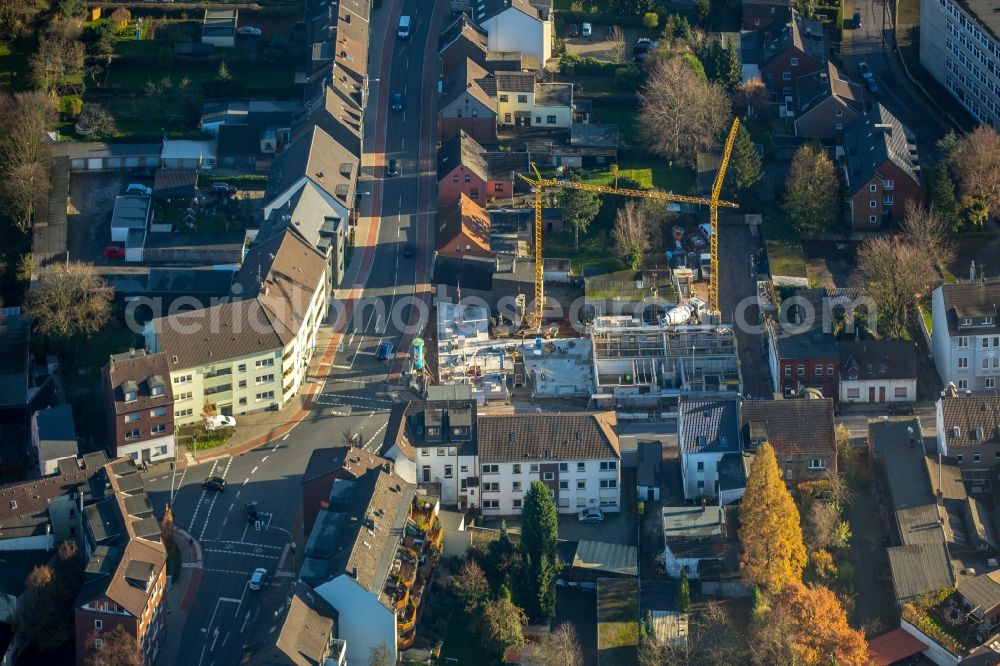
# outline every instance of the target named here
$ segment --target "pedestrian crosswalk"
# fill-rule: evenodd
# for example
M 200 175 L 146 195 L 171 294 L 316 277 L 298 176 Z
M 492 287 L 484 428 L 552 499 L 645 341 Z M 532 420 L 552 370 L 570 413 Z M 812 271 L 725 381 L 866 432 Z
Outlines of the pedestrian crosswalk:
M 332 411 L 332 415 L 349 416 L 354 412 L 362 412 L 385 413 L 389 412 L 393 404 L 392 400 L 339 394 L 321 394 L 313 397 L 313 402 L 318 405 L 337 408 Z

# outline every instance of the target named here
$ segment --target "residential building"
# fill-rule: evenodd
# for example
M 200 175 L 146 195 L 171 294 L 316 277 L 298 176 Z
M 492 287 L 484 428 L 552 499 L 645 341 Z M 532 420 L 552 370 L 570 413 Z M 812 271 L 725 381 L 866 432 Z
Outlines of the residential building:
M 439 139 L 446 144 L 459 132 L 465 132 L 477 142 L 491 144 L 497 142 L 497 100 L 483 86 L 493 89 L 496 83 L 490 74 L 479 64 L 471 58 L 465 58 L 446 70 L 442 84 L 442 95 L 438 105 L 438 121 Z
M 791 20 L 792 4 L 791 0 L 741 0 L 742 16 L 742 30 L 764 32 L 784 26 Z
M 620 146 L 620 127 L 616 124 L 574 122 L 570 128 L 570 150 L 564 150 L 560 156 L 561 163 L 567 166 L 583 168 L 601 168 L 613 163 L 617 163 L 618 150 Z
M 223 124 L 218 129 L 217 159 L 221 168 L 247 172 L 265 171 L 270 164 L 270 157 L 275 151 L 275 140 L 269 141 L 270 150 L 266 151 L 262 149 L 264 130 L 261 126 L 248 124 Z
M 204 13 L 201 37 L 202 44 L 210 44 L 216 47 L 235 48 L 236 31 L 238 22 L 238 10 L 216 9 L 206 9 Z
M 994 5 L 982 0 L 959 2 L 955 0 L 922 0 L 920 4 L 920 64 L 940 83 L 980 122 L 995 127 L 1000 126 L 1000 27 Z
M 831 139 L 835 137 L 864 113 L 864 96 L 861 87 L 844 76 L 838 67 L 832 61 L 828 61 L 823 69 L 799 77 L 796 82 L 796 95 L 795 134 L 806 138 Z
M 825 398 L 839 396 L 840 360 L 833 334 L 833 321 L 843 309 L 852 326 L 853 316 L 858 304 L 854 293 L 847 290 L 799 289 L 781 302 L 778 315 L 765 321 L 765 336 L 768 346 L 772 390 L 790 397 L 810 388 L 818 389 Z
M 486 31 L 475 23 L 469 16 L 463 13 L 441 32 L 438 42 L 438 54 L 442 62 L 442 70 L 446 76 L 455 68 L 461 66 L 469 59 L 481 67 L 485 65 L 488 51 L 488 36 Z
M 542 66 L 552 57 L 554 29 L 551 8 L 534 6 L 529 0 L 485 0 L 476 5 L 473 18 L 488 34 L 488 51 L 517 51 L 536 57 Z
M 573 85 L 568 83 L 537 83 L 533 73 L 499 71 L 494 74 L 496 85 L 497 111 L 497 124 L 518 127 L 538 127 L 567 130 L 571 127 L 573 120 Z
M 279 408 L 296 394 L 304 378 L 315 347 L 318 328 L 325 319 L 329 306 L 326 257 L 290 227 L 285 232 L 252 246 L 234 280 L 229 300 L 216 306 L 154 319 L 147 324 L 145 333 L 147 348 L 154 353 L 163 352 L 167 358 L 170 378 L 174 391 L 174 423 L 178 426 L 193 424 L 201 420 L 207 403 L 222 415 L 238 415 Z
M 837 473 L 837 455 L 833 403 L 833 398 L 813 399 L 805 398 L 782 400 L 745 400 L 740 403 L 740 433 L 744 450 L 754 452 L 760 445 L 767 443 L 773 447 L 778 466 L 789 489 L 796 492 L 801 483 L 820 480 Z
M 102 396 L 110 440 L 110 449 L 114 458 L 127 456 L 138 462 L 156 462 L 172 460 L 176 457 L 174 426 L 174 391 L 171 383 L 167 356 L 163 353 L 155 354 L 133 349 L 110 357 L 109 362 L 102 370 Z
M 508 515 L 520 513 L 524 494 L 537 479 L 549 488 L 560 513 L 574 513 L 584 509 L 598 507 L 605 512 L 618 512 L 621 506 L 620 469 L 621 455 L 615 411 L 590 413 L 557 412 L 494 416 L 481 416 L 478 420 L 477 442 L 481 478 L 482 512 L 486 515 Z
M 827 60 L 822 24 L 817 21 L 807 20 L 793 10 L 791 19 L 780 29 L 773 24 L 765 31 L 760 59 L 760 72 L 766 86 L 778 103 L 787 110 L 793 110 L 795 106 L 794 93 L 797 80 L 801 77 L 823 69 Z
M 686 500 L 702 498 L 715 498 L 719 496 L 718 477 L 718 464 L 724 455 L 740 452 L 739 414 L 740 404 L 736 399 L 722 398 L 710 400 L 696 400 L 682 399 L 679 403 L 678 430 L 678 446 L 684 496 Z
M 957 582 L 956 589 L 961 597 L 964 608 L 980 626 L 978 634 L 984 638 L 993 634 L 1000 623 L 1000 570 L 995 570 L 975 576 L 962 578 Z
M 171 139 L 162 141 L 160 153 L 159 168 L 174 170 L 211 170 L 217 166 L 217 140 L 213 138 L 209 140 Z
M 646 441 L 638 443 L 637 494 L 639 501 L 660 501 L 660 489 L 662 481 L 662 443 L 658 441 Z
M 78 445 L 71 405 L 65 404 L 37 411 L 31 417 L 31 438 L 33 453 L 37 461 L 39 472 L 43 477 L 58 472 L 58 461 L 66 458 L 75 459 L 78 454 Z
M 28 317 L 22 314 L 20 308 L 0 308 L 0 414 L 11 412 L 22 413 L 29 401 L 29 388 L 30 384 L 29 361 L 30 321 Z
M 664 558 L 667 575 L 679 579 L 684 572 L 690 580 L 704 578 L 710 569 L 717 569 L 723 558 L 726 523 L 725 509 L 721 506 L 702 503 L 700 506 L 668 506 L 661 509 L 664 539 Z
M 489 180 L 488 168 L 484 156 L 485 149 L 461 129 L 453 137 L 443 144 L 438 153 L 438 201 L 441 206 L 457 199 L 461 193 L 481 206 L 485 205 L 490 195 L 488 186 Z
M 152 201 L 150 197 L 143 195 L 123 195 L 116 197 L 111 222 L 111 241 L 116 242 L 125 242 L 131 232 L 139 232 L 143 238 L 148 228 L 152 209 Z
M 315 449 L 310 456 L 306 469 L 301 478 L 304 534 L 308 536 L 311 532 L 317 516 L 321 509 L 325 508 L 334 482 L 338 479 L 352 480 L 361 476 L 369 470 L 385 464 L 385 459 L 354 446 Z
M 944 526 L 936 497 L 929 481 L 920 422 L 916 417 L 904 420 L 869 420 L 869 452 L 886 481 L 895 529 L 893 543 L 898 544 L 887 549 L 895 596 L 898 603 L 909 601 L 922 594 L 953 586 L 956 580 L 951 564 Z
M 240 662 L 241 666 L 346 666 L 346 642 L 338 637 L 338 612 L 305 583 L 297 582 L 277 634 L 272 643 L 269 636 L 263 638 L 263 642 L 247 648 Z
M 923 203 L 924 195 L 915 136 L 893 115 L 879 103 L 875 103 L 870 111 L 847 128 L 843 134 L 844 155 L 844 171 L 850 219 L 853 229 L 859 230 L 875 228 L 902 219 L 908 202 Z
M 524 151 L 486 151 L 482 154 L 487 168 L 487 194 L 489 203 L 500 202 L 513 196 L 515 192 L 522 191 L 523 182 L 519 176 L 531 173 L 529 153 Z
M 80 665 L 94 663 L 95 655 L 103 649 L 102 635 L 121 626 L 138 648 L 145 664 L 155 663 L 165 637 L 166 615 L 164 596 L 166 585 L 166 550 L 160 540 L 160 528 L 134 462 L 129 459 L 119 459 L 103 466 L 90 480 L 89 497 L 83 508 L 86 564 L 83 585 L 73 610 L 76 647 L 76 663 Z
M 247 101 L 241 100 L 207 101 L 203 106 L 201 118 L 198 125 L 199 129 L 218 136 L 221 127 L 225 125 L 254 125 L 262 127 L 261 152 L 273 152 L 290 142 L 292 118 L 301 111 L 301 103 L 296 101 L 256 100 L 252 99 Z M 266 145 L 267 137 L 273 134 L 276 138 L 276 143 L 270 146 Z
M 936 404 L 936 435 L 938 451 L 955 459 L 970 493 L 989 492 L 991 487 L 990 472 L 1000 461 L 1000 397 L 993 391 L 977 393 L 959 392 L 952 386 L 948 386 Z
M 932 350 L 936 369 L 944 385 L 953 384 L 959 390 L 981 391 L 997 389 L 1000 375 L 1000 311 L 996 308 L 1000 300 L 1000 277 L 938 286 L 932 293 Z
M 482 207 L 461 192 L 457 198 L 439 208 L 438 219 L 438 228 L 436 236 L 438 245 L 437 252 L 439 256 L 448 256 L 457 258 L 468 257 L 491 258 L 495 256 L 490 247 L 490 218 Z
M 418 607 L 429 591 L 429 575 L 435 565 L 442 531 L 435 517 L 439 506 L 434 502 L 414 498 L 416 488 L 386 468 L 377 467 L 352 480 L 336 480 L 332 487 L 328 506 L 320 512 L 306 547 L 299 579 L 313 587 L 314 592 L 338 612 L 338 637 L 346 643 L 348 666 L 364 666 L 368 664 L 371 649 L 385 644 L 394 663 L 401 652 L 413 643 Z
M 917 400 L 917 356 L 915 344 L 905 340 L 859 340 L 836 342 L 840 358 L 840 379 L 839 402 L 856 402 L 877 403 Z

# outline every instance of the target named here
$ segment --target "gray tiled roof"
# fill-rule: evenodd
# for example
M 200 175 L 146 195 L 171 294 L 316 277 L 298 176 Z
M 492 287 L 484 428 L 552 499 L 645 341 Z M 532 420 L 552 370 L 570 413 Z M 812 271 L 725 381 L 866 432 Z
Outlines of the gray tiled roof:
M 739 417 L 739 403 L 736 399 L 686 400 L 680 401 L 679 435 L 682 439 L 680 445 L 684 453 L 721 452 L 736 452 L 740 450 L 738 423 Z
M 886 548 L 892 575 L 894 592 L 899 602 L 911 599 L 921 594 L 941 590 L 954 584 L 947 552 L 943 543 L 927 543 Z
M 40 458 L 47 461 L 76 456 L 78 452 L 77 442 L 71 405 L 65 404 L 38 411 L 35 415 L 38 432 L 38 445 Z
M 844 130 L 843 140 L 846 156 L 849 192 L 854 193 L 878 173 L 879 167 L 887 161 L 891 161 L 916 183 L 920 185 L 919 167 L 916 162 L 916 144 L 912 133 L 891 113 L 877 101 L 869 112 L 856 120 Z
M 751 447 L 749 436 L 751 426 L 766 427 L 767 440 L 773 447 L 778 457 L 800 454 L 821 454 L 836 455 L 836 446 L 834 426 L 833 399 L 759 400 L 743 401 L 740 406 L 740 424 L 745 446 Z
M 473 138 L 467 134 L 464 130 L 460 130 L 441 146 L 438 155 L 438 180 L 442 179 L 453 171 L 460 164 L 484 181 L 490 180 L 487 163 L 484 157 L 485 149 Z
M 901 340 L 864 340 L 862 341 L 842 341 L 837 343 L 841 364 L 841 379 L 861 380 L 876 379 L 915 379 L 917 370 L 916 365 L 916 348 L 913 342 Z
M 1000 277 L 953 284 L 945 284 L 941 286 L 943 305 L 947 315 L 949 332 L 955 336 L 959 331 L 959 316 L 978 317 L 993 316 L 994 325 L 977 326 L 968 330 L 968 335 L 980 335 L 1000 332 L 1000 312 L 997 307 L 1000 302 Z
M 513 415 L 483 416 L 478 419 L 478 444 L 480 460 L 484 463 L 525 460 L 579 460 L 594 459 L 603 460 L 620 458 L 620 446 L 616 431 L 617 421 L 615 411 L 592 413 L 530 413 Z
M 939 399 L 943 423 L 938 424 L 943 431 L 950 456 L 955 454 L 950 447 L 959 446 L 980 446 L 984 444 L 1000 442 L 1000 397 L 992 392 L 981 392 L 968 395 L 960 394 L 956 397 L 944 396 Z

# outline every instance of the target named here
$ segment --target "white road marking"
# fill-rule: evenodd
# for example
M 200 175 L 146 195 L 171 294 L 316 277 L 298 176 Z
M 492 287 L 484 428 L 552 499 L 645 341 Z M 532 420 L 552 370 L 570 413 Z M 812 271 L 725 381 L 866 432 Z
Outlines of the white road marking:
M 250 473 L 250 475 L 254 474 L 258 469 L 258 466 L 255 466 Z
M 203 501 L 205 497 L 207 490 L 203 488 L 191 520 L 189 527 L 189 531 L 193 531 L 195 523 Z M 210 477 L 212 476 L 217 465 L 218 461 L 214 461 L 208 475 Z
M 261 463 L 266 462 L 269 456 L 266 455 L 262 458 Z
M 378 448 L 378 435 L 388 426 L 388 421 L 380 427 L 373 435 L 369 436 L 368 440 L 364 447 L 366 450 L 373 451 Z M 370 449 L 367 447 L 374 442 L 376 445 L 374 448 Z
M 217 539 L 215 540 L 204 540 L 200 543 L 207 544 L 227 544 L 233 546 L 238 546 L 249 545 L 242 541 L 226 540 Z M 281 550 L 284 546 L 269 545 L 263 544 L 251 544 L 256 548 L 275 550 Z
M 272 448 L 272 452 L 276 451 L 279 447 L 279 445 L 278 444 L 274 444 L 276 445 Z M 282 441 L 287 440 L 288 436 L 287 434 L 283 439 Z
M 291 434 L 286 434 L 282 439 L 282 441 L 284 441 L 288 439 L 290 435 Z M 276 450 L 277 446 L 277 444 L 275 447 Z
M 249 477 L 247 477 L 242 484 L 244 486 L 248 483 L 249 479 Z
M 215 496 L 209 505 L 206 513 L 205 522 L 199 535 L 199 539 L 203 538 L 206 529 L 207 529 L 212 511 L 220 493 L 215 493 Z M 224 480 L 234 459 L 235 458 L 229 458 L 223 470 L 220 475 Z
M 216 553 L 229 555 L 244 556 L 277 560 L 281 557 L 277 555 L 270 555 L 261 553 L 245 552 L 241 552 L 233 550 L 217 549 L 203 549 L 204 552 Z

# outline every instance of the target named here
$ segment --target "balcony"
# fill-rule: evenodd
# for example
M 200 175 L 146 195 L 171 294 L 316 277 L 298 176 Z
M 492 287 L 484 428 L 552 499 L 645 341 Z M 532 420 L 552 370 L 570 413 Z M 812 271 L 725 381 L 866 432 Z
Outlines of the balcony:
M 405 649 L 413 644 L 415 637 L 415 630 L 423 598 L 430 590 L 430 582 L 438 564 L 442 548 L 443 529 L 432 507 L 418 498 L 414 503 L 404 531 L 403 540 L 390 570 L 389 580 L 384 591 L 390 608 L 395 612 L 397 620 L 397 638 L 400 649 Z
M 224 376 L 230 376 L 232 373 L 232 367 L 227 367 L 225 368 L 220 368 L 216 369 L 211 372 L 205 374 L 203 377 L 206 380 Z

